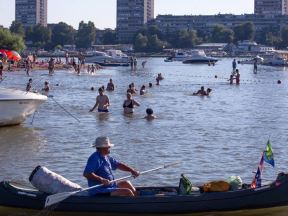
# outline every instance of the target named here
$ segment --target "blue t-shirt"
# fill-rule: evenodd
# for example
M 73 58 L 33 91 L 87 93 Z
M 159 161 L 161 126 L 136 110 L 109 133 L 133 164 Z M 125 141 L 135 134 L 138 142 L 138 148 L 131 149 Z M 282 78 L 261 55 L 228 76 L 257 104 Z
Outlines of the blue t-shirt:
M 97 151 L 91 155 L 88 159 L 84 172 L 85 173 L 93 173 L 106 179 L 111 180 L 109 181 L 114 180 L 114 176 L 112 172 L 112 170 L 116 170 L 118 165 L 118 162 L 113 158 L 109 156 L 103 156 L 98 152 Z M 91 195 L 95 195 L 99 193 L 109 193 L 115 191 L 117 186 L 116 182 L 106 186 L 104 186 L 98 187 L 94 189 L 89 190 L 89 194 Z M 101 184 L 100 182 L 88 179 L 88 186 L 91 187 L 95 185 Z

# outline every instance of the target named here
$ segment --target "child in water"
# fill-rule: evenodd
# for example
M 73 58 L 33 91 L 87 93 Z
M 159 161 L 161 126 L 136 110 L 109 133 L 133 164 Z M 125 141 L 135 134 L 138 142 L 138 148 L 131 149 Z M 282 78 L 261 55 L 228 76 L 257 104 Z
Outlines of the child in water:
M 154 114 L 153 116 L 153 109 L 149 108 L 146 109 L 146 114 L 147 114 L 144 118 L 147 120 L 153 120 L 157 118 Z

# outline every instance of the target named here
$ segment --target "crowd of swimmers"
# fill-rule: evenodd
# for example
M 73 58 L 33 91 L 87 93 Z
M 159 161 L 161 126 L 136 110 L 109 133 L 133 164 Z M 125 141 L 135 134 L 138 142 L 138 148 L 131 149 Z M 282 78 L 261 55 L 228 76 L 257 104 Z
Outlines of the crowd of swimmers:
M 96 98 L 96 101 L 94 105 L 89 111 L 92 112 L 97 108 L 98 113 L 109 113 L 110 101 L 108 97 L 105 93 L 105 90 L 108 91 L 113 91 L 115 90 L 115 86 L 112 79 L 111 78 L 107 84 L 106 90 L 105 86 L 101 86 L 98 90 L 98 94 Z M 137 94 L 138 94 L 138 90 L 135 86 L 134 82 L 133 82 L 128 85 L 128 88 L 126 92 L 126 98 L 123 103 L 123 106 L 122 104 L 124 114 L 128 115 L 132 115 L 134 112 L 135 107 L 139 107 L 140 103 L 132 97 Z M 152 120 L 156 118 L 157 118 L 154 114 L 153 109 L 151 108 L 147 108 L 146 111 L 146 115 L 144 118 L 148 120 Z M 139 95 L 144 95 L 148 92 L 146 88 L 146 84 L 142 85 L 139 91 Z M 160 80 L 163 80 L 164 78 L 161 73 L 158 73 L 156 79 L 156 85 L 160 85 Z M 150 89 L 154 85 L 150 82 L 148 85 Z M 94 87 L 91 87 L 91 90 L 95 90 Z

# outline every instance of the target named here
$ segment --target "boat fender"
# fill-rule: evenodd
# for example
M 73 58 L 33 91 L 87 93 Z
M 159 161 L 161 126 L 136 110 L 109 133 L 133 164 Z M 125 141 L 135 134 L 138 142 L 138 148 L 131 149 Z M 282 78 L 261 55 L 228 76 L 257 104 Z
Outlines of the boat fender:
M 45 167 L 41 166 L 37 166 L 32 172 L 29 178 L 30 183 L 36 188 L 40 191 L 50 194 L 60 193 L 65 192 L 70 192 L 75 191 L 81 189 L 81 186 L 75 183 L 74 183 L 60 175 L 56 173 L 51 171 Z

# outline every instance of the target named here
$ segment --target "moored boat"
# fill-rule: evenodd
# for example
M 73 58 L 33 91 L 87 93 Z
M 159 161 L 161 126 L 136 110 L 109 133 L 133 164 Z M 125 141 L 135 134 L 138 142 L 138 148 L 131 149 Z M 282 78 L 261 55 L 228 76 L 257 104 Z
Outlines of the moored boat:
M 119 67 L 124 66 L 122 67 L 127 67 L 131 64 L 127 63 L 123 63 L 109 62 L 94 62 L 97 64 L 104 67 Z
M 47 100 L 47 96 L 42 95 L 37 93 L 27 92 L 19 90 L 4 88 L 0 88 L 0 126 L 12 125 L 16 125 L 21 123 L 29 116 L 34 113 L 41 104 Z
M 130 214 L 150 214 L 173 215 L 177 214 L 200 215 L 262 215 L 286 215 L 288 208 L 288 174 L 281 173 L 273 183 L 255 189 L 251 188 L 241 189 L 233 191 L 221 192 L 206 192 L 194 191 L 188 195 L 182 195 L 178 194 L 178 187 L 137 187 L 140 195 L 136 197 L 114 197 L 104 196 L 92 197 L 82 194 L 72 196 L 53 206 L 53 210 L 63 216 L 65 211 L 71 215 L 93 215 L 104 213 L 109 215 Z M 34 210 L 42 210 L 45 203 L 45 199 L 49 195 L 30 188 L 25 188 L 7 181 L 0 183 L 0 216 L 2 211 L 8 212 L 13 209 L 14 214 L 18 211 L 22 213 Z
M 185 64 L 192 64 L 209 63 L 215 63 L 219 60 L 218 59 L 213 57 L 207 56 L 206 55 L 204 51 L 205 50 L 192 50 L 191 52 L 191 56 L 182 62 Z

